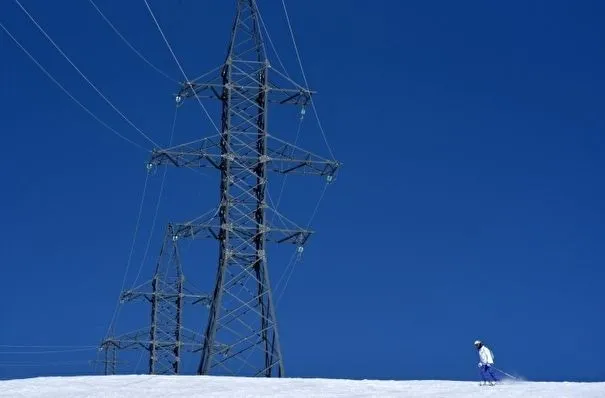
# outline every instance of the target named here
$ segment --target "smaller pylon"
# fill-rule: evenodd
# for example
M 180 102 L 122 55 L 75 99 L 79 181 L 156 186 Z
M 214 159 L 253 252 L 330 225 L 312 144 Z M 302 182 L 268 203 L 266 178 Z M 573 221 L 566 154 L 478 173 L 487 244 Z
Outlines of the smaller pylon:
M 117 370 L 117 365 L 120 363 L 117 358 L 117 351 L 116 346 L 111 339 L 107 339 L 101 344 L 101 349 L 104 353 L 104 359 L 92 361 L 92 363 L 99 363 L 103 365 L 103 375 L 115 375 Z
M 191 293 L 185 286 L 185 279 L 182 272 L 177 241 L 179 237 L 174 234 L 173 226 L 169 223 L 154 275 L 152 280 L 132 289 L 124 291 L 121 295 L 121 303 L 144 299 L 151 303 L 151 322 L 149 330 L 142 330 L 124 334 L 118 337 L 108 337 L 101 343 L 101 348 L 106 351 L 106 357 L 117 358 L 116 350 L 131 349 L 143 349 L 149 351 L 149 374 L 179 374 L 182 349 L 194 352 L 201 350 L 203 337 L 194 332 L 187 333 L 183 326 L 183 309 L 185 301 L 189 301 L 195 304 L 209 304 L 210 299 L 208 295 Z M 106 374 L 115 374 L 115 364 L 106 366 Z

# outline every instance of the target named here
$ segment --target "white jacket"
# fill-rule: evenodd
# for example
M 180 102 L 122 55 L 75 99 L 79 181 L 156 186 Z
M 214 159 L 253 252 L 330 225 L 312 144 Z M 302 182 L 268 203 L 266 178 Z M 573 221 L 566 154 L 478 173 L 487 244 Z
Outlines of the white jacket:
M 483 365 L 493 365 L 494 361 L 494 357 L 493 354 L 489 348 L 485 346 L 482 346 L 479 350 L 480 363 Z

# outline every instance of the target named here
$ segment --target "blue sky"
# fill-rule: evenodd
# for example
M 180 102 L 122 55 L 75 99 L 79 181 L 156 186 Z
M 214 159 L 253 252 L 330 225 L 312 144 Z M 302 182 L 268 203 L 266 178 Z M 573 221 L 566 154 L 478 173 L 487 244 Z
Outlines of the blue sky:
M 603 278 L 605 222 L 603 177 L 605 86 L 604 28 L 605 4 L 599 1 L 427 2 L 312 1 L 287 3 L 308 83 L 317 90 L 316 105 L 331 148 L 344 166 L 336 184 L 330 185 L 312 225 L 316 231 L 279 304 L 278 313 L 287 373 L 292 376 L 417 379 L 475 379 L 477 356 L 471 342 L 480 337 L 494 350 L 498 367 L 534 380 L 605 380 L 600 358 L 605 354 L 599 337 L 605 335 Z M 3 193 L 0 197 L 2 256 L 0 377 L 89 373 L 95 350 L 51 353 L 30 346 L 74 345 L 80 350 L 97 344 L 106 332 L 124 277 L 145 179 L 147 154 L 109 132 L 60 91 L 4 33 L 0 31 L 0 107 L 4 151 L 0 159 Z M 21 2 L 80 69 L 132 122 L 164 146 L 168 144 L 177 86 L 144 63 L 114 34 L 88 2 L 25 1 Z M 186 73 L 199 76 L 223 61 L 234 5 L 183 0 L 176 2 L 150 2 Z M 142 280 L 150 278 L 165 222 L 203 214 L 219 196 L 215 176 L 169 171 L 154 229 L 152 227 L 162 173 L 151 175 L 127 285 L 132 284 L 140 266 Z M 149 149 L 148 143 L 116 114 L 57 52 L 13 2 L 1 2 L 0 20 L 45 68 L 96 115 L 129 138 Z M 142 1 L 120 3 L 98 0 L 97 4 L 137 49 L 175 80 L 182 77 Z M 260 1 L 261 11 L 288 72 L 302 82 L 280 1 Z M 297 183 L 287 182 L 283 211 L 304 225 L 321 191 L 322 181 Z M 190 102 L 178 116 L 174 142 L 183 142 L 212 133 L 196 105 Z M 326 156 L 327 149 L 311 114 L 307 113 L 302 145 Z M 134 315 L 118 321 L 126 330 L 143 326 Z M 271 272 L 278 276 L 284 267 L 283 253 L 275 255 Z M 296 126 L 296 117 L 281 114 L 275 124 Z M 202 262 L 213 269 L 217 250 L 212 247 Z M 201 276 L 194 260 L 184 268 L 193 278 Z M 144 253 L 150 231 L 152 235 L 147 257 Z

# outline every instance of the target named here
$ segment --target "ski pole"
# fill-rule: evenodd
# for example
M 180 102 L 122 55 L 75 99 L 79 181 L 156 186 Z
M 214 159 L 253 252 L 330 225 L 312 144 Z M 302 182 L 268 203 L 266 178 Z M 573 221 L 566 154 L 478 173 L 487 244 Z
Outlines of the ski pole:
M 498 368 L 494 367 L 494 369 L 509 377 L 514 378 L 512 379 L 518 380 L 518 378 Z

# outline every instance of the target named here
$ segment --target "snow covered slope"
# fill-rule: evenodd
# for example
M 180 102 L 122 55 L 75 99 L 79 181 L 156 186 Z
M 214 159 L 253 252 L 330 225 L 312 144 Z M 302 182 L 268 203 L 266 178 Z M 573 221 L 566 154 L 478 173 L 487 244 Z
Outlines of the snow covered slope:
M 42 397 L 46 398 L 83 397 L 93 398 L 108 397 L 144 398 L 199 397 L 278 397 L 301 398 L 324 397 L 394 397 L 463 398 L 480 397 L 503 398 L 521 397 L 542 398 L 605 398 L 605 383 L 562 383 L 530 382 L 508 383 L 492 387 L 488 386 L 483 387 L 474 382 L 436 381 L 362 381 L 319 379 L 274 379 L 184 376 L 157 376 L 135 375 L 131 376 L 53 377 L 0 381 L 0 397 Z

